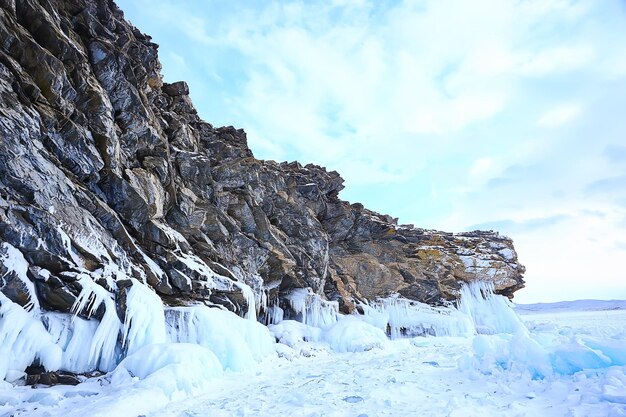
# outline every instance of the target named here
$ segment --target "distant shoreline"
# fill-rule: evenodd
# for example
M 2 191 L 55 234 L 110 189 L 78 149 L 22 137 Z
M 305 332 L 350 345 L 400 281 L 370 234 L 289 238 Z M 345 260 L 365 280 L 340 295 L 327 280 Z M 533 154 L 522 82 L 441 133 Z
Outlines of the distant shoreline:
M 564 301 L 548 303 L 520 304 L 515 304 L 515 310 L 521 313 L 553 311 L 597 311 L 620 310 L 626 310 L 626 300 L 600 300 L 586 299 L 584 300 Z

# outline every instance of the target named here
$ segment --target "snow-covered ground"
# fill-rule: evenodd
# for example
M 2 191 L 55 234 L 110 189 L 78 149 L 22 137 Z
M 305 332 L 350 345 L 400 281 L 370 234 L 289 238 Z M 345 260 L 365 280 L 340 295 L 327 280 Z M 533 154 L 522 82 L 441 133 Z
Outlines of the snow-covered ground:
M 90 380 L 75 387 L 38 388 L 5 386 L 0 393 L 0 416 L 215 416 L 467 416 L 526 416 L 611 417 L 626 416 L 626 311 L 621 303 L 605 310 L 592 303 L 571 303 L 567 305 L 520 306 L 517 310 L 524 325 L 507 311 L 502 300 L 493 298 L 490 306 L 465 306 L 483 312 L 473 319 L 480 334 L 459 336 L 420 337 L 386 340 L 366 321 L 349 318 L 322 330 L 293 322 L 284 322 L 272 328 L 273 334 L 291 346 L 274 344 L 279 355 L 270 354 L 242 370 L 224 364 L 241 362 L 237 357 L 223 355 L 233 347 L 226 345 L 224 351 L 180 343 L 150 344 L 131 355 L 107 376 Z M 507 316 L 506 323 L 486 316 L 489 311 L 499 317 Z M 255 334 L 253 345 L 263 338 Z
M 171 404 L 152 415 L 157 416 L 269 416 L 282 415 L 305 416 L 530 416 L 599 416 L 626 416 L 626 367 L 620 366 L 578 372 L 571 375 L 555 375 L 534 380 L 527 371 L 501 370 L 485 374 L 474 369 L 465 370 L 459 365 L 472 349 L 473 338 L 455 337 L 419 337 L 412 339 L 393 340 L 386 348 L 356 353 L 322 353 L 312 357 L 299 357 L 291 361 L 279 360 L 266 368 L 243 378 L 233 374 L 226 376 L 208 393 L 190 400 Z M 622 349 L 626 350 L 626 310 L 598 311 L 564 311 L 521 316 L 523 321 L 538 334 L 555 332 L 559 333 L 603 338 L 622 334 Z

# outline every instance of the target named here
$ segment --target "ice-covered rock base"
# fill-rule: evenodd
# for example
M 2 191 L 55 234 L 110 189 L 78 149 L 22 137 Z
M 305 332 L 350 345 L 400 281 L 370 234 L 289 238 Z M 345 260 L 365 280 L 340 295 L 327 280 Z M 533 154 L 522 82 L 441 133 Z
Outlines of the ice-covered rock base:
M 507 299 L 494 294 L 490 285 L 479 282 L 465 286 L 459 306 L 433 307 L 395 297 L 361 305 L 362 314 L 340 315 L 335 306 L 306 290 L 294 293 L 291 307 L 301 321 L 278 319 L 268 327 L 225 310 L 203 306 L 165 307 L 153 291 L 136 280 L 126 294 L 127 309 L 123 322 L 114 315 L 107 315 L 107 294 L 85 288 L 85 294 L 78 298 L 76 309 L 83 317 L 41 311 L 34 304 L 28 311 L 4 297 L 0 299 L 0 371 L 6 382 L 0 390 L 0 415 L 83 415 L 87 406 L 93 416 L 178 415 L 225 415 L 411 415 L 419 410 L 420 415 L 474 416 L 500 415 L 531 416 L 626 416 L 626 312 L 622 310 L 541 314 L 536 311 L 521 318 Z M 77 385 L 32 389 L 20 386 L 26 365 L 39 362 L 47 370 L 62 369 L 80 372 L 96 369 L 110 372 Z M 101 320 L 87 317 L 97 313 Z
M 176 347 L 187 350 L 186 344 L 168 344 L 172 348 L 147 347 L 128 357 L 112 375 L 90 380 L 75 387 L 59 386 L 34 390 L 29 387 L 12 387 L 0 390 L 0 415 L 45 416 L 83 416 L 86 409 L 91 416 L 131 416 L 144 415 L 154 417 L 195 416 L 209 415 L 218 417 L 235 416 L 315 415 L 336 416 L 409 416 L 413 415 L 459 417 L 477 416 L 556 417 L 623 417 L 626 413 L 626 366 L 619 366 L 579 371 L 570 375 L 554 373 L 543 378 L 533 378 L 525 367 L 493 368 L 487 373 L 478 368 L 464 368 L 457 365 L 471 352 L 475 337 L 430 337 L 402 338 L 388 341 L 384 346 L 360 352 L 331 353 L 327 350 L 310 350 L 311 355 L 267 359 L 252 369 L 240 372 L 222 372 L 209 350 L 200 346 L 190 347 L 194 357 L 182 354 Z M 528 327 L 530 336 L 570 337 L 576 335 L 597 339 L 624 340 L 626 332 L 626 310 L 565 312 L 521 315 L 522 322 Z M 481 335 L 477 339 L 500 339 L 504 334 Z M 163 388 L 178 390 L 178 396 L 166 397 Z M 202 373 L 214 377 L 195 385 Z M 188 390 L 197 394 L 195 398 L 183 398 Z M 174 382 L 181 377 L 189 382 Z M 324 331 L 318 328 L 320 338 Z

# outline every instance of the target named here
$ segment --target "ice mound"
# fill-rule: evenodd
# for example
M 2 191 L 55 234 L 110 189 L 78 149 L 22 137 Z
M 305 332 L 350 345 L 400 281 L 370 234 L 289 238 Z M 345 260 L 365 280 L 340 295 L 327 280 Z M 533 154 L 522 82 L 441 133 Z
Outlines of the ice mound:
M 269 325 L 268 327 L 271 333 L 277 341 L 297 350 L 303 342 L 319 342 L 322 337 L 322 330 L 318 328 L 310 326 L 300 322 L 292 320 L 284 320 L 276 324 Z
M 270 331 L 277 341 L 301 352 L 309 352 L 309 348 L 313 346 L 319 349 L 331 350 L 335 352 L 359 352 L 384 347 L 388 340 L 384 332 L 380 329 L 362 320 L 357 316 L 342 316 L 336 323 L 324 330 L 291 320 L 285 320 L 277 324 L 269 326 Z
M 370 350 L 374 348 L 383 348 L 388 342 L 387 336 L 382 330 L 372 325 L 353 316 L 344 316 L 323 333 L 323 338 L 335 352 L 358 352 Z
M 199 305 L 190 307 L 174 307 L 165 309 L 165 317 L 168 337 L 171 342 L 197 344 L 209 349 L 215 354 L 224 368 L 236 371 L 248 369 L 264 358 L 274 353 L 274 340 L 267 328 L 258 322 L 242 318 L 231 312 Z
M 112 374 L 111 382 L 113 386 L 123 386 L 129 382 L 145 388 L 157 388 L 162 391 L 170 398 L 182 395 L 197 394 L 207 387 L 208 381 L 222 374 L 223 370 L 220 362 L 214 353 L 208 349 L 198 345 L 183 343 L 164 343 L 144 346 L 121 361 Z
M 543 345 L 534 337 L 522 332 L 518 332 L 514 335 L 477 335 L 472 344 L 473 351 L 471 355 L 460 360 L 460 367 L 464 369 L 476 369 L 485 374 L 489 374 L 503 370 L 514 370 L 528 373 L 535 379 L 555 375 L 570 375 L 583 370 L 605 368 L 624 365 L 623 357 L 626 353 L 626 345 L 623 341 L 621 349 L 615 349 L 616 342 L 612 340 L 595 340 L 591 342 L 583 340 L 571 339 L 561 340 L 554 344 Z
M 492 374 L 504 370 L 524 373 L 528 372 L 533 379 L 542 378 L 553 373 L 549 357 L 545 351 L 537 342 L 530 338 L 522 331 L 514 335 L 507 334 L 491 335 L 477 335 L 472 342 L 472 353 L 460 359 L 458 368 L 466 370 L 477 370 L 485 374 Z

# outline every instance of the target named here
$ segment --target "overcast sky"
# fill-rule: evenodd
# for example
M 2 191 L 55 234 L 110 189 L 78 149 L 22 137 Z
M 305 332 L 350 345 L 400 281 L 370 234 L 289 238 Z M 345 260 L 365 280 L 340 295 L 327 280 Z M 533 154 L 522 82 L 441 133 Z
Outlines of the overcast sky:
M 255 2 L 237 1 L 117 0 L 129 20 L 158 43 L 165 81 L 187 80 L 200 115 L 214 125 L 232 125 L 246 129 L 251 148 L 258 158 L 316 163 L 340 171 L 347 184 L 340 197 L 421 227 L 452 231 L 494 229 L 513 238 L 520 260 L 527 268 L 527 287 L 515 294 L 517 303 L 589 298 L 626 299 L 626 2 L 617 0 L 555 0 L 391 1 L 363 0 Z

